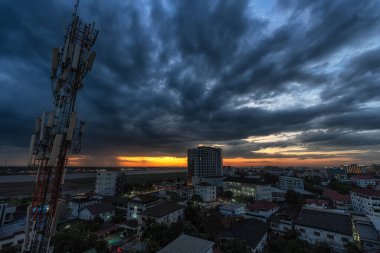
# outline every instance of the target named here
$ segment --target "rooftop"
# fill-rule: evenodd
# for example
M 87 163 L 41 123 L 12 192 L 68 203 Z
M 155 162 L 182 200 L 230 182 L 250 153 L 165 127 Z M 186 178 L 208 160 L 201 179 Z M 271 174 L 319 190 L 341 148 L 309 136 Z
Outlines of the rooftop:
M 368 174 L 355 174 L 357 175 L 353 175 L 352 178 L 353 179 L 373 179 L 373 176 L 372 176 Z
M 257 201 L 252 204 L 248 206 L 248 209 L 253 210 L 267 211 L 273 209 L 277 207 L 274 203 L 266 200 L 259 200 L 261 201 Z
M 307 227 L 316 228 L 333 232 L 350 235 L 352 234 L 351 217 L 350 215 L 326 211 L 311 209 L 303 208 L 298 216 L 293 223 L 295 224 Z
M 259 220 L 255 219 L 243 219 L 231 225 L 231 227 L 223 231 L 219 236 L 219 238 L 234 238 L 246 241 L 249 246 L 253 249 L 255 249 L 260 241 L 267 232 L 269 228 L 267 224 Z
M 183 234 L 176 238 L 176 239 L 160 250 L 156 253 L 194 253 L 192 252 L 206 253 L 209 249 L 213 247 L 214 243 L 214 242 L 186 235 Z
M 184 208 L 185 207 L 174 202 L 164 202 L 149 208 L 142 212 L 141 213 L 140 215 L 148 216 L 158 218 L 165 216 L 171 213 Z
M 325 188 L 323 194 L 326 197 L 332 200 L 337 201 L 351 202 L 351 199 L 349 194 L 341 194 L 336 191 L 333 190 L 328 188 Z
M 358 194 L 370 197 L 380 197 L 380 192 L 379 190 L 375 190 L 366 188 L 357 188 L 352 191 Z
M 159 198 L 150 194 L 141 194 L 134 196 L 130 201 L 139 203 L 143 203 L 144 204 L 154 202 L 159 200 Z
M 106 212 L 110 212 L 114 211 L 115 208 L 114 205 L 113 205 L 109 203 L 95 203 L 97 204 L 90 205 L 83 208 L 82 210 L 87 209 L 88 209 L 91 214 L 94 215 L 100 214 Z
M 256 184 L 263 185 L 270 185 L 259 179 L 254 178 L 240 177 L 230 177 L 223 180 L 226 182 L 235 182 L 240 183 L 247 184 L 258 185 Z
M 322 205 L 326 206 L 328 205 L 328 201 L 320 199 L 305 199 L 305 203 L 309 205 L 312 205 L 313 204 L 317 206 L 324 206 Z
M 218 207 L 221 209 L 227 210 L 231 210 L 231 211 L 236 209 L 239 208 L 244 207 L 244 205 L 242 204 L 228 204 Z

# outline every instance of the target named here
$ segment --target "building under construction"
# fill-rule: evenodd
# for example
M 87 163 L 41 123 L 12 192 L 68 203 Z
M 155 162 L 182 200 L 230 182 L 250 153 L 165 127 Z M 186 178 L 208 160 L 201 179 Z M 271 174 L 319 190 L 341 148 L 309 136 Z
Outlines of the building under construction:
M 35 132 L 31 138 L 30 149 L 28 159 L 28 165 L 37 171 L 34 186 L 32 202 L 28 209 L 26 224 L 26 229 L 23 252 L 53 252 L 52 242 L 59 216 L 57 207 L 58 207 L 61 190 L 65 177 L 65 167 L 67 163 L 68 152 L 77 153 L 81 150 L 81 137 L 85 122 L 77 120 L 75 108 L 77 93 L 83 86 L 83 79 L 91 69 L 95 58 L 95 53 L 93 49 L 98 33 L 94 23 L 84 23 L 77 14 L 78 2 L 74 9 L 71 22 L 66 28 L 63 47 L 52 49 L 52 62 L 51 77 L 54 102 L 53 109 L 48 112 L 43 112 L 41 117 L 36 119 Z

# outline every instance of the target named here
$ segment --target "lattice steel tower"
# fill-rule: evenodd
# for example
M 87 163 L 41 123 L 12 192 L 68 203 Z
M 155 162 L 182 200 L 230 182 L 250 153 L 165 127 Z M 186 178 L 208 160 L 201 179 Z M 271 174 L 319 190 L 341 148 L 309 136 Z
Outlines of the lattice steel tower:
M 51 76 L 54 101 L 54 109 L 49 112 L 43 112 L 42 117 L 36 119 L 35 132 L 31 138 L 30 149 L 28 159 L 28 165 L 37 170 L 34 187 L 32 202 L 28 209 L 26 224 L 26 229 L 23 252 L 52 252 L 51 240 L 54 235 L 59 216 L 57 208 L 65 175 L 65 167 L 67 163 L 67 152 L 79 153 L 81 146 L 81 137 L 84 125 L 83 121 L 77 122 L 75 107 L 77 93 L 83 86 L 82 82 L 87 73 L 92 67 L 96 54 L 92 49 L 96 40 L 98 32 L 95 28 L 95 24 L 83 23 L 77 13 L 78 5 L 77 1 L 74 10 L 71 23 L 66 28 L 66 33 L 64 37 L 64 44 L 62 48 L 52 48 L 52 67 Z

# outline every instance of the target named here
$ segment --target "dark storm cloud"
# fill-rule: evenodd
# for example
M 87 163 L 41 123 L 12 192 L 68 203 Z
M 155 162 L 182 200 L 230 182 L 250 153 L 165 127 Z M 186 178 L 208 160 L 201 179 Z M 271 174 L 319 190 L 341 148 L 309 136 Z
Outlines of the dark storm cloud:
M 290 157 L 282 154 L 271 155 L 260 153 L 264 148 L 302 146 L 311 151 L 360 149 L 369 151 L 366 159 L 378 160 L 372 153 L 380 143 L 377 133 L 380 125 L 379 102 L 380 89 L 378 32 L 380 3 L 375 1 L 280 1 L 270 9 L 271 16 L 259 12 L 260 1 L 219 1 L 190 0 L 186 1 L 81 1 L 79 13 L 87 21 L 95 20 L 100 32 L 96 45 L 97 57 L 93 70 L 85 80 L 85 87 L 79 96 L 78 112 L 88 123 L 83 152 L 90 155 L 171 155 L 184 156 L 186 148 L 202 143 L 225 145 L 225 155 L 232 157 Z M 4 91 L 0 96 L 0 117 L 1 157 L 8 157 L 4 147 L 12 147 L 14 151 L 26 146 L 33 127 L 33 118 L 51 107 L 49 72 L 51 47 L 61 46 L 64 25 L 71 17 L 71 2 L 38 0 L 33 2 L 5 1 L 0 2 L 0 83 Z M 296 131 L 303 132 L 293 139 L 263 143 L 248 142 L 243 140 L 251 136 L 260 136 Z M 332 155 L 300 155 L 299 158 L 324 158 Z

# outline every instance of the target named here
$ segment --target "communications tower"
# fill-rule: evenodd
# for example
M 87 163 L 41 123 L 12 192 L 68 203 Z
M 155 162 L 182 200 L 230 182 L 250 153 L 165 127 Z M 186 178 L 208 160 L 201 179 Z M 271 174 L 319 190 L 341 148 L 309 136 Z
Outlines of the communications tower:
M 95 28 L 95 24 L 84 23 L 77 14 L 78 0 L 75 6 L 71 22 L 66 28 L 63 47 L 52 49 L 52 62 L 51 77 L 54 102 L 53 111 L 43 112 L 41 117 L 36 119 L 35 132 L 31 138 L 30 149 L 28 157 L 28 166 L 37 170 L 34 186 L 32 202 L 28 208 L 23 252 L 52 252 L 51 241 L 55 232 L 59 214 L 57 209 L 65 174 L 65 167 L 68 160 L 67 156 L 68 152 L 78 153 L 81 148 L 81 138 L 84 126 L 84 121 L 77 122 L 77 116 L 75 110 L 75 104 L 78 90 L 83 89 L 83 79 L 91 69 L 96 55 L 92 49 L 95 43 L 98 32 Z

